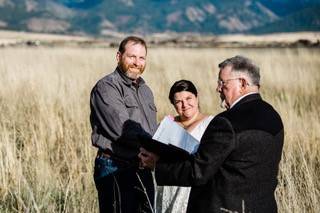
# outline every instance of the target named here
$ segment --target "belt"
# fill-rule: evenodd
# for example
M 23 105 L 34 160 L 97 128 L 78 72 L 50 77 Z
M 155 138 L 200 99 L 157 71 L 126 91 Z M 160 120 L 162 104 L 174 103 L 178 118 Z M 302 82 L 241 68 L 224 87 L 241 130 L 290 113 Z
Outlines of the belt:
M 107 149 L 108 150 L 98 150 L 97 154 L 97 158 L 101 157 L 104 158 L 113 160 L 119 167 L 127 168 L 132 167 L 139 167 L 139 162 L 134 160 L 133 161 L 121 158 L 113 154 L 111 150 Z

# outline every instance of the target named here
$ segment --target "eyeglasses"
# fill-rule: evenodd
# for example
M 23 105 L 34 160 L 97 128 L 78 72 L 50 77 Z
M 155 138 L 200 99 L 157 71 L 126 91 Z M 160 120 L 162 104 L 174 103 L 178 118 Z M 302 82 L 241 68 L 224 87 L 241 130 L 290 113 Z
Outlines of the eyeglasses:
M 235 80 L 239 80 L 243 78 L 231 78 L 233 79 L 221 80 L 220 78 L 217 82 L 219 88 L 221 88 L 221 87 L 226 85 L 229 81 Z

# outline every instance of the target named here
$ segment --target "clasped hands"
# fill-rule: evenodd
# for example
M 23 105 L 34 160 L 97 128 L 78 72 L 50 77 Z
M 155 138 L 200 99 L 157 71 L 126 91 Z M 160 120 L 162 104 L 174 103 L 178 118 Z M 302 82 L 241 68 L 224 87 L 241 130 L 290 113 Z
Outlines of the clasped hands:
M 139 152 L 138 156 L 140 160 L 140 167 L 154 169 L 157 161 L 159 160 L 159 156 L 155 154 L 152 152 L 150 152 L 145 149 L 141 147 L 140 150 L 140 154 Z

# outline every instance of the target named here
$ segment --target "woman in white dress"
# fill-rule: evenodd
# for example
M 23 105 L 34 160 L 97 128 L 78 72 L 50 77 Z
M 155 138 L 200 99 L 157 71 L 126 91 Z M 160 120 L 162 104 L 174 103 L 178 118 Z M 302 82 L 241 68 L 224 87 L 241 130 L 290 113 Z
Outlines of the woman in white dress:
M 206 128 L 210 122 L 213 118 L 213 116 L 204 114 L 200 112 L 199 106 L 198 93 L 196 88 L 192 82 L 187 80 L 181 80 L 174 83 L 170 90 L 169 95 L 169 100 L 173 105 L 178 115 L 174 117 L 174 121 L 176 122 L 184 128 L 194 137 L 199 141 L 200 141 L 203 134 Z M 190 187 L 163 186 L 158 188 L 157 203 L 158 208 L 158 212 L 165 213 L 181 213 L 186 212 L 187 203 L 189 197 Z

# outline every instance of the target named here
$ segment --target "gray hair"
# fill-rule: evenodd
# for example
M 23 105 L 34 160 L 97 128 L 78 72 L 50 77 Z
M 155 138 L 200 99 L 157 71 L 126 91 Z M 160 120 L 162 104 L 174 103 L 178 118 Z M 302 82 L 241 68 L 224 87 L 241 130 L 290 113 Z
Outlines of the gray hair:
M 221 70 L 227 66 L 231 66 L 232 68 L 232 72 L 237 72 L 246 73 L 252 82 L 253 85 L 260 86 L 260 68 L 256 65 L 249 59 L 245 57 L 237 55 L 231 58 L 229 58 L 225 60 L 218 65 Z

